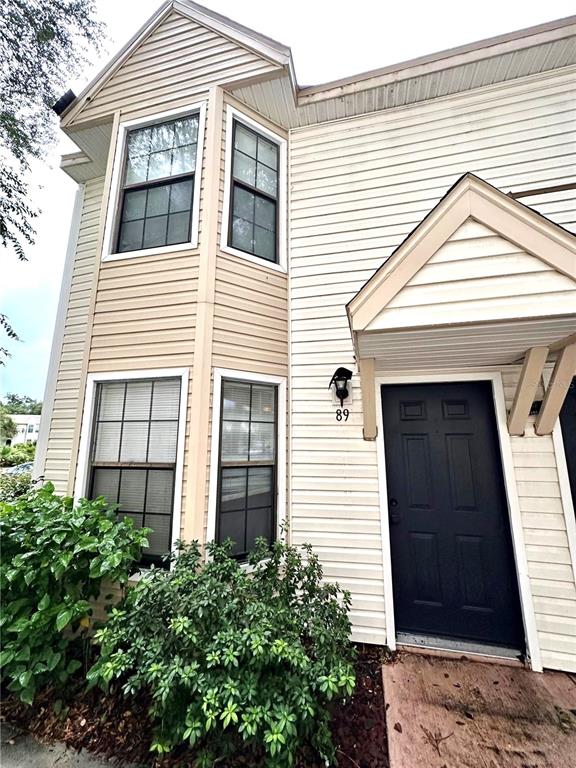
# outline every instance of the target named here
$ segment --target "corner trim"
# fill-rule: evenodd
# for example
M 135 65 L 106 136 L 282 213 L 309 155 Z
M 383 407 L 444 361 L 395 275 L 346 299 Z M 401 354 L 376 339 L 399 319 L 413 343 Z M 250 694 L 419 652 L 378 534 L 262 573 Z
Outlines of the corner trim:
M 44 393 L 41 418 L 33 471 L 34 478 L 38 478 L 44 475 L 48 444 L 54 404 L 59 366 L 63 343 L 64 333 L 73 275 L 73 271 L 80 228 L 85 188 L 85 184 L 80 184 L 76 190 L 60 292 Z

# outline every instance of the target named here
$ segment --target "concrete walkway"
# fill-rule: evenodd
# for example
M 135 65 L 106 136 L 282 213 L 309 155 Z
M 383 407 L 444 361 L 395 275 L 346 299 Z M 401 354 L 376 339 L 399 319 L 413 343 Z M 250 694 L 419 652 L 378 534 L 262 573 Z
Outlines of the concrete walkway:
M 61 742 L 50 745 L 41 744 L 28 734 L 5 722 L 0 722 L 0 765 L 5 768 L 111 768 L 112 763 L 95 758 L 84 752 L 79 753 L 67 748 Z
M 576 683 L 573 676 L 557 672 L 534 673 L 524 668 L 403 653 L 397 661 L 383 667 L 390 768 L 532 768 L 576 768 Z

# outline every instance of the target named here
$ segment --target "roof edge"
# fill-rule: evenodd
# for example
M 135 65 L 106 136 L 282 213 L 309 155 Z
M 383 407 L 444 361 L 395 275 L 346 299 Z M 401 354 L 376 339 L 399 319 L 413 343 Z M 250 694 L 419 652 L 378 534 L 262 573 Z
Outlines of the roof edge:
M 405 79 L 410 76 L 407 71 L 412 69 L 447 61 L 455 57 L 469 54 L 472 60 L 472 54 L 491 48 L 524 39 L 527 47 L 548 41 L 545 39 L 559 39 L 576 33 L 576 15 L 574 15 L 473 42 L 418 57 L 321 84 L 312 86 L 300 87 L 298 91 L 299 99 L 309 102 L 331 98 L 335 95 L 331 91 L 357 85 L 369 80 L 406 73 L 404 77 L 395 79 Z M 541 36 L 542 40 L 531 42 L 530 38 Z M 446 62 L 443 66 L 438 68 L 446 69 L 450 66 Z M 567 34 L 560 34 L 563 30 Z M 574 26 L 574 30 L 569 29 Z

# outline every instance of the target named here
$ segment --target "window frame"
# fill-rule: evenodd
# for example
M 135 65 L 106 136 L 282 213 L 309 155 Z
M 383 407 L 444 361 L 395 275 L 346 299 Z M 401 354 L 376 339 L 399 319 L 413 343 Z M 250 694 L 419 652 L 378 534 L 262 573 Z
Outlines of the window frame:
M 226 133 L 224 197 L 220 238 L 220 251 L 245 259 L 262 267 L 286 273 L 287 269 L 287 245 L 286 241 L 287 221 L 286 191 L 287 187 L 287 140 L 278 134 L 270 130 L 230 105 L 226 105 Z M 273 262 L 253 254 L 241 250 L 231 245 L 232 203 L 233 182 L 232 175 L 234 148 L 234 123 L 239 123 L 252 132 L 259 134 L 276 144 L 278 148 L 278 189 L 276 201 L 276 239 L 277 261 Z M 265 192 L 261 194 L 264 198 L 269 199 Z
M 180 379 L 180 396 L 176 458 L 174 473 L 171 542 L 172 551 L 176 550 L 176 543 L 181 537 L 183 467 L 189 382 L 189 370 L 184 368 L 176 369 L 154 369 L 88 374 L 84 401 L 76 477 L 74 488 L 74 500 L 75 504 L 89 492 L 91 483 L 91 451 L 94 434 L 94 422 L 98 387 L 99 383 L 125 382 L 143 379 Z M 146 570 L 146 566 L 141 566 L 141 570 Z
M 102 254 L 102 260 L 106 261 L 177 252 L 185 250 L 196 249 L 198 245 L 201 179 L 203 159 L 206 105 L 206 101 L 194 103 L 179 109 L 166 111 L 143 118 L 119 122 L 115 143 L 113 131 L 114 152 L 113 169 L 107 208 Z M 127 152 L 128 134 L 134 130 L 171 121 L 196 114 L 198 115 L 198 133 L 196 163 L 194 171 L 193 195 L 189 241 L 181 243 L 121 252 L 117 251 L 125 188 L 124 180 Z M 148 185 L 175 183 L 179 178 L 175 176 L 159 180 L 151 180 Z
M 274 481 L 274 515 L 275 533 L 274 540 L 279 540 L 285 533 L 283 529 L 286 518 L 286 480 L 287 442 L 286 402 L 287 380 L 283 377 L 229 369 L 214 368 L 213 407 L 211 429 L 212 439 L 211 443 L 208 509 L 206 542 L 215 541 L 218 529 L 218 519 L 220 480 L 220 459 L 222 399 L 222 380 L 230 380 L 253 384 L 276 385 L 276 456 L 275 461 L 276 471 Z

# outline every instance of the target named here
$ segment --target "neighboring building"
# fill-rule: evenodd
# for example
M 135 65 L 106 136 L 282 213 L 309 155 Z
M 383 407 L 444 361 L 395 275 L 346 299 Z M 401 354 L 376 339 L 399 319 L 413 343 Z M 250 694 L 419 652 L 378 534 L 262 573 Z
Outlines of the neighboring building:
M 38 440 L 41 416 L 28 414 L 8 414 L 17 427 L 17 432 L 13 438 L 5 438 L 3 442 L 6 445 L 10 445 L 14 446 L 19 444 L 35 442 Z
M 91 84 L 62 111 L 61 126 L 80 150 L 63 158 L 62 167 L 79 184 L 54 341 L 35 469 L 63 492 L 105 496 L 154 532 L 146 561 L 157 561 L 176 538 L 207 540 L 231 536 L 241 556 L 259 534 L 272 539 L 286 520 L 293 543 L 312 542 L 327 574 L 351 591 L 354 639 L 374 643 L 430 646 L 500 656 L 525 655 L 533 669 L 576 670 L 576 527 L 573 498 L 576 481 L 576 389 L 570 389 L 576 360 L 576 16 L 317 87 L 297 86 L 289 48 L 186 0 L 166 3 Z M 350 396 L 340 404 L 328 386 L 337 367 L 351 369 Z

